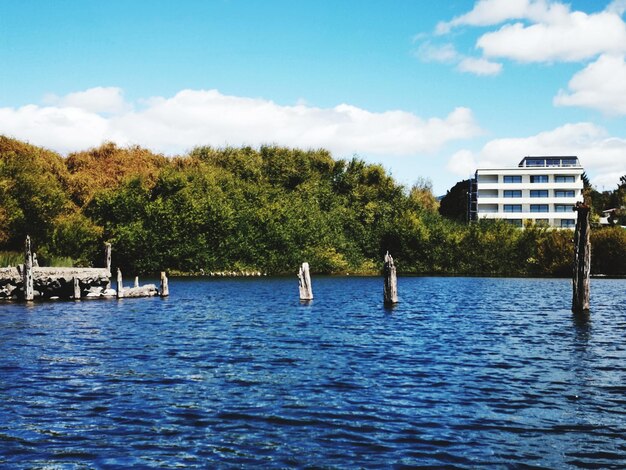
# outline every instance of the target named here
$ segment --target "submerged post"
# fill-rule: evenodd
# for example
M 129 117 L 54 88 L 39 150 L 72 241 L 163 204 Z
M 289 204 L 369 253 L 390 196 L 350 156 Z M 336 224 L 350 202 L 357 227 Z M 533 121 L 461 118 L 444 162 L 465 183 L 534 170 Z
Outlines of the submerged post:
M 577 212 L 577 219 L 574 238 L 575 249 L 573 276 L 573 289 L 572 312 L 577 313 L 589 312 L 590 300 L 590 273 L 591 255 L 590 236 L 589 217 L 590 207 L 581 202 L 577 202 L 573 210 Z
M 168 278 L 167 277 L 165 272 L 161 272 L 161 283 L 160 288 L 161 286 L 160 292 L 160 296 L 163 297 L 169 296 Z
M 398 303 L 397 285 L 396 268 L 392 256 L 387 252 L 384 259 L 384 303 L 387 307 Z
M 33 261 L 31 249 L 31 241 L 29 236 L 27 236 L 25 242 L 25 248 L 24 253 L 25 259 L 24 266 L 23 275 L 24 297 L 26 301 L 30 301 L 34 300 L 34 291 L 33 274 L 32 270 L 33 266 Z
M 120 269 L 118 267 L 117 272 L 117 298 L 123 298 L 124 296 L 124 292 L 122 274 Z
M 312 288 L 308 262 L 303 262 L 299 270 L 298 276 L 299 280 L 299 290 L 300 300 L 305 301 L 312 300 L 313 298 Z

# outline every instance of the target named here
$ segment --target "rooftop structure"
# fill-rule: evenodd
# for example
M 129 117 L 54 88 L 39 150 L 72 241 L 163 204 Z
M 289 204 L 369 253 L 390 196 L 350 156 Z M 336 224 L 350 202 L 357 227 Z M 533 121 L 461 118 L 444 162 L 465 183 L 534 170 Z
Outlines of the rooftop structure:
M 494 219 L 503 219 L 521 228 L 527 220 L 545 226 L 564 228 L 575 228 L 576 217 L 573 208 L 577 201 L 583 201 L 583 185 L 582 176 L 584 170 L 576 156 L 526 156 L 517 167 L 482 169 L 477 169 L 470 188 L 469 209 L 470 221 L 483 218 Z

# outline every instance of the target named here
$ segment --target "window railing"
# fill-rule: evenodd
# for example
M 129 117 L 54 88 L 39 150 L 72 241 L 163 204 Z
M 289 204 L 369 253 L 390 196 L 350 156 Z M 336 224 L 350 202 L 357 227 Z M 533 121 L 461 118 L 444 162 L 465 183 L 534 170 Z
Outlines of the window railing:
M 579 167 L 580 164 L 577 158 L 527 158 L 518 166 L 525 167 L 533 168 L 544 167 Z

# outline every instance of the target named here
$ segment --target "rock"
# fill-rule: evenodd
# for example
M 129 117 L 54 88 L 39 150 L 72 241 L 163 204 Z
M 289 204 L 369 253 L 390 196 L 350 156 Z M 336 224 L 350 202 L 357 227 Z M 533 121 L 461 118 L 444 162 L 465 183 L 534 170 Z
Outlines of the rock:
M 148 284 L 143 286 L 130 288 L 124 288 L 124 297 L 148 297 L 158 295 L 158 290 L 155 284 Z

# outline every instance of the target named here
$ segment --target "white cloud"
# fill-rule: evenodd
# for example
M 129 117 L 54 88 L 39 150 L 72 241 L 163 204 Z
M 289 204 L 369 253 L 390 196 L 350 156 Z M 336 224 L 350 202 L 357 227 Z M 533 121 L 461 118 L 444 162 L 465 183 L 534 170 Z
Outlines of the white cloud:
M 606 11 L 608 11 L 614 13 L 621 16 L 622 15 L 626 12 L 626 0 L 614 0 L 607 6 Z
M 75 107 L 89 112 L 107 114 L 113 114 L 123 112 L 129 110 L 129 105 L 124 101 L 123 92 L 119 87 L 95 87 L 83 91 L 70 93 L 62 97 L 52 94 L 46 95 L 43 101 L 47 104 L 65 108 L 68 107 Z
M 545 5 L 544 1 L 536 2 L 531 2 L 528 0 L 478 0 L 471 11 L 465 14 L 456 17 L 452 20 L 448 22 L 441 22 L 436 26 L 436 34 L 447 34 L 453 28 L 465 25 L 474 26 L 486 26 L 498 24 L 510 19 L 520 19 L 526 17 L 532 4 L 538 4 Z
M 502 138 L 489 141 L 476 155 L 466 150 L 458 152 L 449 160 L 448 169 L 466 177 L 467 173 L 467 166 L 473 161 L 477 162 L 474 168 L 496 168 L 506 166 L 516 166 L 524 156 L 533 155 L 574 155 L 578 156 L 593 184 L 600 188 L 605 187 L 609 189 L 616 185 L 620 176 L 626 174 L 626 139 L 609 136 L 605 129 L 590 123 L 575 123 L 562 126 L 533 136 L 518 138 Z
M 435 33 L 440 35 L 449 33 L 454 28 L 461 26 L 469 26 L 480 27 L 497 25 L 512 20 L 522 20 L 534 23 L 557 23 L 566 20 L 570 12 L 569 6 L 559 2 L 547 0 L 478 0 L 471 11 L 459 16 L 448 22 L 441 22 L 437 25 Z M 616 8 L 610 11 L 615 12 Z
M 441 45 L 432 44 L 430 41 L 423 42 L 418 49 L 416 54 L 418 58 L 425 62 L 453 63 L 458 61 L 459 55 L 454 46 L 449 43 Z
M 499 29 L 486 32 L 479 37 L 476 44 L 486 58 L 505 58 L 523 62 L 570 62 L 590 59 L 602 54 L 622 54 L 626 52 L 626 24 L 621 17 L 626 9 L 626 0 L 614 0 L 603 11 L 589 14 L 582 11 L 572 11 L 568 5 L 559 1 L 547 0 L 478 0 L 472 10 L 447 22 L 442 22 L 437 25 L 436 34 L 443 35 L 460 26 L 485 27 L 501 25 Z
M 108 126 L 107 120 L 99 115 L 75 108 L 41 107 L 34 105 L 29 105 L 18 108 L 0 108 L 0 133 L 27 141 L 36 145 L 41 145 L 62 152 L 84 149 L 102 142 L 106 137 Z
M 466 178 L 474 174 L 478 166 L 476 159 L 472 151 L 466 150 L 460 150 L 451 157 L 446 166 L 448 170 L 459 177 Z
M 584 69 L 573 76 L 568 85 L 569 91 L 560 90 L 554 100 L 554 104 L 558 106 L 581 106 L 600 110 L 608 114 L 617 115 L 626 115 L 626 63 L 623 56 L 602 55 L 597 61 L 590 64 Z
M 487 33 L 478 38 L 477 45 L 487 57 L 496 57 L 512 59 L 522 62 L 539 62 L 578 61 L 594 57 L 603 53 L 620 53 L 626 51 L 626 25 L 619 15 L 605 11 L 590 15 L 577 11 L 562 15 L 549 22 L 538 23 L 527 26 L 521 23 L 509 24 L 503 26 L 497 31 Z
M 59 105 L 43 107 L 32 105 L 16 108 L 0 108 L 0 133 L 65 152 L 82 149 L 110 140 L 123 145 L 135 143 L 160 152 L 174 154 L 184 152 L 197 145 L 252 145 L 273 144 L 310 148 L 326 147 L 339 156 L 356 153 L 367 155 L 414 155 L 433 152 L 449 141 L 471 138 L 481 133 L 470 109 L 458 107 L 445 117 L 424 119 L 406 111 L 371 112 L 345 103 L 332 108 L 318 108 L 301 104 L 286 107 L 264 99 L 222 95 L 216 90 L 184 90 L 169 98 L 157 97 L 145 101 L 142 109 L 135 109 L 127 103 L 108 108 L 86 98 L 98 96 L 92 89 L 59 99 Z M 110 116 L 100 116 L 104 109 L 117 111 Z M 109 97 L 122 96 L 118 93 L 104 92 Z M 84 109 L 92 105 L 91 111 Z
M 462 72 L 471 73 L 478 75 L 496 75 L 500 73 L 502 69 L 502 64 L 490 61 L 483 58 L 477 58 L 467 57 L 459 53 L 451 43 L 441 44 L 434 44 L 429 41 L 425 41 L 418 48 L 415 55 L 424 62 L 435 62 L 447 64 L 457 64 L 457 69 Z
M 571 79 L 567 90 L 560 90 L 552 103 L 557 106 L 580 106 L 596 109 L 611 115 L 626 115 L 626 23 L 622 17 L 626 11 L 626 0 L 613 0 L 603 10 L 593 13 L 571 10 L 569 5 L 557 0 L 477 0 L 469 12 L 437 25 L 436 33 L 440 35 L 449 34 L 453 29 L 465 26 L 491 29 L 480 35 L 476 42 L 476 48 L 482 51 L 482 58 L 467 57 L 457 52 L 453 44 L 449 42 L 444 50 L 433 49 L 428 41 L 421 57 L 438 57 L 436 52 L 455 51 L 455 56 L 444 62 L 456 65 L 457 70 L 482 75 L 498 75 L 502 70 L 503 64 L 492 59 L 508 59 L 523 63 L 585 62 L 595 60 Z
M 463 72 L 467 72 L 472 73 L 478 75 L 496 75 L 500 73 L 502 69 L 502 64 L 494 62 L 481 58 L 473 58 L 467 57 L 460 62 L 457 68 Z

